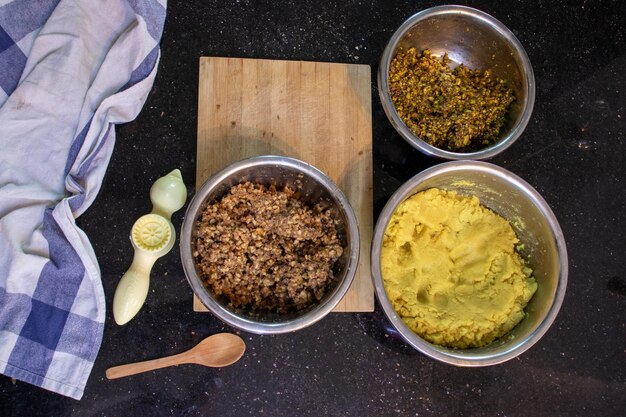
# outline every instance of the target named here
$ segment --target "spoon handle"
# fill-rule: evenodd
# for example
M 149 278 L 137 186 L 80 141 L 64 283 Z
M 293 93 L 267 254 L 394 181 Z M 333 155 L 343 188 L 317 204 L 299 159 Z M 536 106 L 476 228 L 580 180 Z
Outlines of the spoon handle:
M 187 363 L 187 356 L 184 352 L 176 355 L 134 363 L 117 366 L 107 369 L 106 376 L 109 379 L 114 379 L 162 368 L 174 365 L 178 365 L 183 363 Z

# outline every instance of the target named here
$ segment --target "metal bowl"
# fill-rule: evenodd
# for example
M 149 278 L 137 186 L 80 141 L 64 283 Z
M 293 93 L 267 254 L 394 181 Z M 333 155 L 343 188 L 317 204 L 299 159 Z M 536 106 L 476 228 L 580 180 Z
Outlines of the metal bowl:
M 241 330 L 261 334 L 274 334 L 290 332 L 301 329 L 318 321 L 331 311 L 343 297 L 353 281 L 357 267 L 359 252 L 359 233 L 355 215 L 345 195 L 326 175 L 311 165 L 292 158 L 277 156 L 258 156 L 234 163 L 211 177 L 198 191 L 192 200 L 186 212 L 180 239 L 180 249 L 182 262 L 189 284 L 201 301 L 212 313 L 225 322 Z M 338 236 L 343 246 L 343 255 L 334 266 L 334 282 L 324 298 L 317 303 L 297 313 L 283 314 L 272 313 L 254 314 L 243 309 L 235 309 L 228 306 L 226 300 L 213 294 L 203 283 L 193 258 L 196 224 L 206 206 L 217 201 L 228 192 L 231 187 L 247 181 L 281 188 L 287 186 L 297 191 L 302 202 L 310 206 L 319 204 L 323 210 L 330 209 L 332 217 L 337 221 Z
M 421 172 L 406 182 L 393 194 L 380 214 L 375 228 L 371 253 L 372 273 L 377 297 L 386 315 L 397 330 L 410 345 L 424 354 L 440 361 L 459 366 L 483 366 L 497 364 L 516 357 L 538 342 L 552 324 L 561 306 L 566 289 L 568 270 L 568 264 L 565 240 L 558 222 L 545 200 L 528 183 L 505 169 L 485 162 L 469 161 L 455 161 L 441 164 Z M 482 204 L 508 220 L 523 245 L 521 256 L 528 260 L 538 284 L 538 289 L 526 308 L 526 317 L 509 333 L 484 347 L 471 349 L 452 349 L 432 344 L 420 337 L 405 325 L 392 306 L 385 291 L 380 262 L 381 247 L 385 230 L 392 215 L 400 203 L 414 194 L 430 188 L 437 188 L 456 191 L 461 195 L 476 195 Z
M 385 112 L 391 123 L 401 136 L 411 145 L 427 155 L 455 160 L 483 159 L 493 157 L 513 144 L 523 132 L 530 118 L 533 109 L 535 97 L 535 82 L 532 67 L 524 49 L 515 35 L 500 22 L 486 13 L 465 6 L 440 6 L 427 9 L 412 16 L 403 23 L 392 36 L 383 52 L 378 71 L 378 83 L 380 98 Z M 484 149 L 466 153 L 449 151 L 432 146 L 414 134 L 404 123 L 398 114 L 390 95 L 389 80 L 389 67 L 394 56 L 399 52 L 405 51 L 412 47 L 419 51 L 430 48 L 433 56 L 442 56 L 447 53 L 453 64 L 464 64 L 472 69 L 491 70 L 494 77 L 506 80 L 516 97 L 507 114 L 507 120 L 500 133 L 500 140 Z

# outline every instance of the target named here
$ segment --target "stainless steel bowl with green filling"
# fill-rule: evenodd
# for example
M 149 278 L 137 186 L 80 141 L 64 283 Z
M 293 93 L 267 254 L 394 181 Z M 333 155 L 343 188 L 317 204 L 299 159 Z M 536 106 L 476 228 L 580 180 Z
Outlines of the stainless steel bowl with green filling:
M 391 37 L 381 57 L 378 73 L 378 85 L 381 102 L 386 115 L 397 132 L 411 145 L 427 155 L 452 160 L 469 160 L 490 158 L 500 153 L 513 144 L 520 136 L 530 120 L 535 100 L 535 79 L 530 61 L 521 43 L 506 26 L 491 16 L 481 11 L 463 6 L 436 6 L 422 11 L 408 18 Z M 391 96 L 389 76 L 391 63 L 396 54 L 408 51 L 412 47 L 419 53 L 427 49 L 431 51 L 432 56 L 443 57 L 445 53 L 451 61 L 451 66 L 456 66 L 462 63 L 469 68 L 477 70 L 489 70 L 494 78 L 504 80 L 513 93 L 515 98 L 506 115 L 504 124 L 500 130 L 498 140 L 481 149 L 466 152 L 449 150 L 434 146 L 414 133 L 405 123 L 396 108 Z

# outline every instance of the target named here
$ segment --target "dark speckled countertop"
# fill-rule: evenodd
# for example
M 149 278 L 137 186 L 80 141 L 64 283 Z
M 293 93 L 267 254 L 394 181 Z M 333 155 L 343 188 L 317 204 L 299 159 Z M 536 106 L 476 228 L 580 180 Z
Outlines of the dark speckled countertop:
M 148 301 L 135 320 L 122 328 L 112 321 L 111 304 L 116 284 L 133 257 L 127 236 L 135 219 L 150 210 L 149 189 L 154 180 L 178 166 L 192 192 L 195 177 L 198 69 L 199 56 L 251 57 L 369 64 L 372 68 L 375 217 L 394 190 L 416 173 L 439 162 L 412 150 L 391 127 L 380 105 L 375 79 L 379 56 L 392 33 L 407 17 L 438 2 L 402 1 L 205 1 L 169 2 L 159 72 L 152 92 L 138 120 L 117 128 L 117 145 L 96 203 L 78 221 L 91 240 L 99 260 L 108 309 L 103 345 L 81 401 L 75 401 L 0 375 L 0 414 L 15 416 L 358 416 L 622 416 L 626 414 L 626 181 L 625 169 L 626 98 L 626 7 L 623 1 L 477 1 L 466 3 L 498 18 L 517 35 L 530 57 L 536 77 L 537 95 L 533 116 L 521 139 L 492 161 L 523 177 L 545 197 L 562 225 L 569 251 L 569 284 L 561 312 L 544 338 L 522 356 L 497 366 L 470 369 L 451 367 L 419 354 L 388 330 L 389 324 L 378 306 L 373 314 L 332 314 L 316 324 L 296 333 L 277 336 L 242 334 L 248 350 L 240 362 L 221 370 L 185 365 L 109 382 L 103 374 L 109 366 L 181 352 L 211 333 L 232 330 L 207 313 L 192 313 L 192 296 L 176 250 L 156 263 Z M 180 228 L 182 210 L 172 220 Z

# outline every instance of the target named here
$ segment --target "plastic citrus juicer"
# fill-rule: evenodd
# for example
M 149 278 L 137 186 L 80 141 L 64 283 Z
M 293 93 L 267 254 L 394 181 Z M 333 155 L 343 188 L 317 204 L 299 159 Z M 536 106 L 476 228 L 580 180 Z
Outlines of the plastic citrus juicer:
M 152 186 L 150 192 L 150 198 L 153 205 L 152 212 L 141 217 L 135 222 L 131 230 L 130 238 L 134 249 L 134 257 L 131 265 L 118 284 L 113 301 L 113 315 L 117 324 L 122 325 L 128 322 L 136 315 L 143 305 L 148 294 L 151 270 L 156 260 L 169 252 L 174 245 L 176 233 L 171 220 L 172 214 L 184 206 L 187 196 L 187 191 L 180 170 L 176 169 L 165 176 L 158 179 Z

